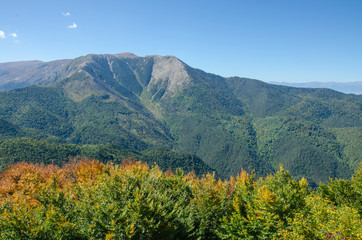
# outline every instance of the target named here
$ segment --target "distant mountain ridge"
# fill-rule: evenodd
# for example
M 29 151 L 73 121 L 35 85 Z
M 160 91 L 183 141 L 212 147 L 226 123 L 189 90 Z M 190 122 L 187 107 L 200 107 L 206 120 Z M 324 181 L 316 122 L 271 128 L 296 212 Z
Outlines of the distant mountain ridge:
M 49 62 L 35 61 L 26 61 L 18 62 L 0 63 L 0 91 L 9 90 L 24 87 L 31 85 L 44 85 L 52 83 L 56 79 L 56 75 L 59 70 L 66 64 L 72 60 L 57 60 Z
M 362 100 L 359 96 L 348 95 L 328 89 L 297 88 L 270 84 L 261 81 L 238 77 L 226 78 L 195 69 L 173 56 L 153 56 L 138 57 L 129 53 L 124 54 L 92 54 L 74 59 L 43 63 L 35 62 L 16 66 L 13 70 L 6 68 L 6 64 L 0 65 L 4 77 L 0 76 L 0 87 L 5 81 L 7 90 L 13 81 L 13 89 L 23 84 L 32 86 L 0 92 L 0 123 L 11 128 L 0 129 L 0 140 L 24 137 L 35 138 L 53 142 L 69 143 L 81 145 L 88 144 L 96 145 L 110 143 L 132 151 L 144 151 L 155 148 L 161 148 L 196 156 L 223 177 L 235 176 L 242 168 L 248 171 L 255 169 L 258 174 L 265 175 L 278 169 L 281 162 L 296 178 L 307 177 L 314 185 L 335 177 L 349 178 L 362 160 L 362 121 L 361 116 Z M 11 81 L 10 75 L 19 79 Z
M 341 92 L 349 94 L 356 94 L 361 95 L 362 93 L 362 81 L 357 81 L 355 82 L 314 82 L 298 83 L 278 82 L 271 82 L 271 85 L 272 84 L 295 87 L 310 88 L 327 88 L 335 90 Z

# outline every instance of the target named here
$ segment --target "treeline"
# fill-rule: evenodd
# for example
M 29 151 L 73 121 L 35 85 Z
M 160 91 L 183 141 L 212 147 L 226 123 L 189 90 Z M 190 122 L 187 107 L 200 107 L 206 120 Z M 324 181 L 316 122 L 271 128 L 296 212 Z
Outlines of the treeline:
M 298 181 L 294 180 L 289 173 L 282 168 L 277 172 L 264 178 L 255 179 L 254 175 L 243 171 L 238 176 L 227 181 L 216 180 L 210 173 L 198 179 L 194 173 L 185 174 L 181 169 L 163 172 L 156 166 L 151 168 L 140 162 L 125 161 L 120 165 L 100 163 L 96 161 L 81 160 L 83 161 L 69 163 L 61 168 L 53 165 L 39 165 L 22 162 L 14 165 L 0 175 L 0 239 L 7 239 L 362 239 L 362 164 L 350 180 L 334 180 L 315 191 L 310 190 L 305 179 Z
M 0 140 L 0 172 L 8 166 L 17 162 L 24 161 L 29 163 L 48 164 L 53 164 L 61 167 L 71 159 L 79 159 L 83 157 L 91 159 L 96 159 L 103 163 L 112 162 L 118 164 L 122 162 L 124 158 L 132 158 L 151 165 L 157 164 L 161 170 L 165 171 L 169 169 L 173 169 L 180 168 L 186 172 L 194 171 L 197 177 L 207 173 L 216 171 L 208 166 L 199 158 L 191 154 L 178 153 L 167 149 L 162 149 L 156 148 L 143 151 L 130 150 L 118 145 L 108 143 L 96 145 L 81 145 L 66 143 L 53 142 L 31 138 L 13 138 L 11 139 Z M 220 176 L 216 172 L 216 177 Z

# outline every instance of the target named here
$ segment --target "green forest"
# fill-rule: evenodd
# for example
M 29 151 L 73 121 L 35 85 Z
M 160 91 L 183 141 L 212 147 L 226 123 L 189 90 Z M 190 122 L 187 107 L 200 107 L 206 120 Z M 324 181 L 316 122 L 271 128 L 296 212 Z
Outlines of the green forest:
M 50 142 L 48 141 L 22 137 L 24 138 L 13 138 L 4 140 L 0 140 L 0 171 L 13 164 L 23 161 L 30 163 L 47 164 L 53 164 L 58 166 L 62 166 L 70 161 L 78 160 L 82 158 L 96 159 L 103 163 L 111 162 L 116 163 L 121 163 L 124 158 L 133 158 L 148 164 L 152 166 L 156 164 L 162 171 L 171 170 L 179 168 L 186 172 L 195 172 L 196 176 L 200 177 L 204 174 L 214 172 L 216 177 L 219 176 L 217 172 L 209 167 L 200 159 L 195 155 L 179 153 L 166 149 L 149 149 L 142 151 L 130 150 L 110 143 L 95 145 L 81 145 L 65 143 Z
M 294 180 L 289 173 L 281 165 L 279 171 L 262 178 L 256 178 L 254 173 L 241 172 L 228 180 L 217 180 L 212 174 L 206 174 L 199 178 L 192 172 L 187 174 L 181 169 L 162 171 L 157 165 L 150 167 L 144 163 L 130 160 L 126 160 L 119 164 L 108 163 L 104 164 L 94 160 L 84 159 L 70 162 L 61 167 L 54 165 L 35 164 L 23 162 L 16 163 L 1 173 L 0 178 L 0 239 L 7 239 L 231 239 L 362 239 L 362 164 L 350 180 L 334 179 L 315 190 L 310 189 L 306 179 Z

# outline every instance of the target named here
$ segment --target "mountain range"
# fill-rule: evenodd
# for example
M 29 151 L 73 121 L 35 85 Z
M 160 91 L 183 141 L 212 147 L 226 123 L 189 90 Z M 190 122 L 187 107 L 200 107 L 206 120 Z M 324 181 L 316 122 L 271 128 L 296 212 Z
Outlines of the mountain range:
M 362 81 L 357 81 L 355 82 L 314 82 L 298 83 L 278 82 L 271 82 L 272 84 L 288 86 L 294 87 L 311 88 L 327 88 L 335 90 L 341 92 L 351 94 L 362 94 Z
M 362 96 L 346 94 L 329 89 L 300 88 L 275 85 L 252 79 L 234 77 L 227 78 L 195 69 L 173 56 L 151 56 L 139 57 L 131 53 L 98 55 L 92 54 L 74 59 L 45 62 L 36 61 L 5 63 L 0 64 L 0 150 L 0 164 L 4 165 L 26 159 L 31 155 L 39 156 L 37 161 L 67 161 L 66 156 L 84 155 L 106 161 L 117 161 L 123 157 L 139 157 L 150 163 L 162 158 L 162 166 L 182 167 L 187 171 L 192 168 L 201 174 L 207 171 L 215 171 L 220 178 L 234 176 L 243 169 L 249 172 L 255 169 L 257 176 L 264 176 L 278 170 L 280 162 L 296 178 L 306 177 L 312 186 L 336 177 L 349 178 L 362 160 L 362 123 L 361 118 Z M 64 153 L 61 158 L 57 154 L 61 149 Z M 50 157 L 44 153 L 54 152 Z

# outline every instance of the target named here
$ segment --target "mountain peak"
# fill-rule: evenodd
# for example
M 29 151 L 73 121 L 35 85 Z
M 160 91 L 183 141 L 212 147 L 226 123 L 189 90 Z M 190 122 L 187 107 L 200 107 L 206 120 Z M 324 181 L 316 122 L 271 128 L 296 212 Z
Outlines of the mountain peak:
M 191 79 L 187 72 L 185 68 L 185 64 L 181 61 L 175 57 L 171 56 L 159 56 L 149 56 L 154 59 L 154 63 L 153 68 L 151 79 L 148 89 L 156 88 L 159 89 L 163 89 L 164 93 L 163 92 L 163 97 L 169 97 L 174 95 L 177 91 L 182 89 L 187 86 L 191 83 Z
M 124 53 L 115 54 L 114 56 L 120 58 L 137 58 L 138 56 L 132 53 L 128 52 L 124 52 Z

